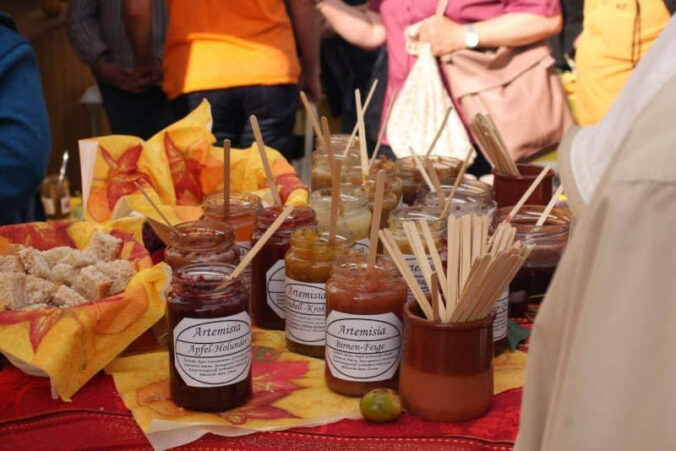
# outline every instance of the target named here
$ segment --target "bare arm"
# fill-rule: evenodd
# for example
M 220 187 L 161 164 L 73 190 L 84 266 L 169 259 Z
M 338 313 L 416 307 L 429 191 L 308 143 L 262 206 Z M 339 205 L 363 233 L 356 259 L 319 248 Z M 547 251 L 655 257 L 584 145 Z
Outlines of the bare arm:
M 479 37 L 479 47 L 486 48 L 492 48 L 501 46 L 516 47 L 527 45 L 540 41 L 559 32 L 562 26 L 562 15 L 557 15 L 549 17 L 528 13 L 508 13 L 495 18 L 472 24 Z M 446 17 L 434 16 L 425 20 L 421 26 L 419 33 L 419 40 L 431 43 L 433 53 L 437 56 L 446 54 L 465 47 L 465 26 L 452 21 Z
M 154 60 L 152 22 L 152 4 L 151 0 L 124 0 L 124 19 L 125 27 L 135 58 L 137 66 L 149 66 L 153 64 Z
M 300 54 L 302 72 L 299 84 L 300 89 L 307 91 L 313 102 L 318 103 L 321 97 L 320 76 L 320 17 L 315 8 L 312 0 L 286 0 L 291 17 L 295 39 L 299 48 Z
M 369 10 L 357 7 L 350 6 L 339 0 L 324 0 L 319 4 L 318 9 L 324 16 L 338 34 L 352 44 L 366 50 L 371 50 L 382 46 L 386 40 L 386 36 L 385 29 L 382 23 L 380 15 Z

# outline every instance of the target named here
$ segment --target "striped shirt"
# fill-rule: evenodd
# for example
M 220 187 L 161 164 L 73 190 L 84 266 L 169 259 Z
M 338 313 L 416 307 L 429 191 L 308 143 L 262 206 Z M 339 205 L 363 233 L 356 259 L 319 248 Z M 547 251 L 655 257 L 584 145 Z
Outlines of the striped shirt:
M 101 54 L 107 53 L 109 61 L 132 69 L 135 65 L 133 52 L 126 33 L 123 15 L 123 0 L 70 0 L 68 5 L 67 18 L 67 31 L 70 42 L 77 56 L 88 65 L 92 66 Z M 164 0 L 153 0 L 153 41 L 155 52 L 158 58 L 162 58 L 167 22 L 167 10 Z

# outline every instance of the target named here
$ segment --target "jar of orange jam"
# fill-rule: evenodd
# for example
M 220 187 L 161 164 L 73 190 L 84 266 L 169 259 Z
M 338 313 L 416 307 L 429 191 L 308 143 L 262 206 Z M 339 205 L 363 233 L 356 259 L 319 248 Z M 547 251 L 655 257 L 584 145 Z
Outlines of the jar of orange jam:
M 317 148 L 313 154 L 313 160 L 311 170 L 311 187 L 312 191 L 332 187 L 332 169 L 329 163 L 328 154 L 326 148 L 318 142 Z M 346 173 L 351 167 L 359 165 L 360 158 L 359 149 L 359 144 L 357 139 L 353 140 L 348 152 L 345 152 L 345 148 L 349 140 L 349 135 L 338 134 L 331 136 L 331 142 L 334 153 L 334 157 L 341 162 L 342 173 Z
M 326 304 L 325 287 L 335 260 L 349 253 L 354 241 L 349 230 L 339 230 L 333 241 L 329 241 L 328 232 L 321 233 L 314 227 L 295 229 L 290 240 L 291 246 L 285 257 L 286 280 L 285 284 L 286 332 L 287 348 L 293 352 L 319 358 L 324 358 Z
M 252 315 L 255 324 L 261 328 L 281 330 L 285 330 L 285 256 L 290 246 L 290 237 L 294 230 L 303 227 L 316 226 L 316 221 L 314 211 L 307 207 L 296 207 L 256 255 L 252 262 Z M 257 216 L 256 224 L 252 238 L 252 246 L 256 243 L 277 218 L 284 209 L 280 206 L 272 206 L 260 210 Z
M 227 222 L 233 229 L 237 246 L 240 254 L 240 259 L 244 257 L 251 247 L 251 239 L 255 223 L 257 213 L 262 207 L 261 199 L 257 196 L 253 194 L 239 193 L 231 193 L 227 217 L 225 214 L 224 207 L 224 197 L 222 192 L 205 197 L 203 205 L 203 211 L 205 218 L 217 222 Z M 251 269 L 249 264 L 242 274 L 242 278 L 245 285 L 250 288 L 251 284 Z
M 407 295 L 407 286 L 392 261 L 382 255 L 378 256 L 374 268 L 367 268 L 366 255 L 359 253 L 336 259 L 331 276 L 326 285 L 327 308 L 326 329 L 325 376 L 328 387 L 335 392 L 349 396 L 361 396 L 374 388 L 388 388 L 397 389 L 398 382 L 402 333 L 403 310 Z

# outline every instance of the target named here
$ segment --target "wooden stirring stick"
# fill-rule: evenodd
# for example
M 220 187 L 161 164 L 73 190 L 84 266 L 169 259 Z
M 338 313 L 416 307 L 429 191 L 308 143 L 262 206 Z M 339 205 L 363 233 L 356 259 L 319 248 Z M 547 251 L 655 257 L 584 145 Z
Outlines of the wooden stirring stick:
M 334 150 L 331 143 L 331 136 L 327 118 L 324 116 L 322 116 L 321 119 L 322 130 L 324 139 L 325 147 L 327 151 L 327 155 L 329 164 L 329 167 L 333 167 L 334 154 Z
M 325 141 L 315 113 L 311 106 L 309 101 L 304 91 L 300 91 L 300 97 L 313 128 L 315 134 L 322 145 L 327 146 Z
M 329 243 L 334 244 L 337 230 L 338 215 L 341 199 L 340 185 L 341 183 L 341 172 L 342 166 L 340 161 L 334 159 L 332 170 L 332 194 L 330 214 L 329 235 Z
M 364 109 L 362 109 L 361 95 L 358 89 L 356 89 L 355 94 L 357 114 L 357 123 L 359 131 L 360 156 L 361 158 L 362 184 L 366 185 L 369 180 L 369 164 L 367 152 L 366 136 L 364 118 Z
M 367 260 L 367 268 L 370 269 L 375 266 L 377 253 L 378 241 L 378 233 L 380 229 L 384 193 L 385 173 L 385 169 L 380 169 L 377 174 L 376 179 L 376 187 L 373 211 L 373 216 L 370 233 L 370 239 Z
M 394 89 L 392 95 L 386 114 L 384 121 L 379 132 L 378 138 L 372 155 L 369 164 L 369 169 L 370 169 L 379 152 L 389 120 L 393 105 L 396 99 L 398 93 L 396 89 Z
M 563 191 L 563 185 L 560 185 L 543 211 L 535 225 L 535 229 L 538 229 L 544 225 L 550 214 L 553 209 L 558 201 Z
M 282 205 L 281 199 L 278 192 L 267 157 L 263 140 L 259 125 L 255 115 L 251 115 L 250 120 L 252 128 L 256 141 L 262 163 L 266 176 L 269 188 L 271 192 L 274 203 L 280 206 Z
M 437 197 L 440 203 L 440 204 L 445 201 L 445 195 L 442 186 L 440 182 L 435 168 L 434 167 L 434 161 L 431 159 L 427 159 L 426 162 L 427 172 L 430 179 L 437 194 Z
M 425 160 L 429 159 L 429 158 L 441 135 L 446 126 L 448 120 L 453 109 L 453 106 L 449 106 L 435 135 L 433 140 L 427 150 L 425 154 Z
M 441 317 L 440 313 L 441 307 L 441 302 L 439 294 L 439 280 L 436 271 L 431 276 L 431 285 L 430 289 L 431 295 L 431 302 L 433 310 L 433 320 L 436 322 L 441 322 Z
M 473 150 L 470 148 L 466 157 L 458 173 L 455 181 L 451 191 L 445 201 L 445 203 L 441 213 L 441 218 L 446 218 L 449 213 L 452 204 L 452 200 L 457 190 L 463 179 L 469 164 L 469 162 L 472 156 Z
M 171 223 L 149 196 L 146 191 L 142 188 L 138 182 L 134 181 L 134 186 L 138 189 L 153 208 L 159 215 L 168 227 L 175 233 L 182 235 Z
M 282 224 L 287 217 L 292 213 L 294 206 L 289 205 L 283 210 L 277 218 L 256 243 L 248 252 L 237 266 L 227 278 L 227 281 L 217 286 L 217 289 L 227 286 L 228 281 L 233 279 L 239 276 L 266 243 Z
M 551 165 L 547 165 L 540 173 L 510 212 L 503 221 L 509 223 L 529 198 L 547 174 L 551 169 Z
M 365 113 L 369 106 L 378 84 L 378 80 L 374 79 L 366 98 L 363 108 L 362 114 Z M 354 127 L 342 155 L 346 155 L 350 148 L 357 134 L 358 130 L 358 122 Z M 359 114 L 359 110 L 357 110 L 357 114 Z
M 430 191 L 436 191 L 431 181 L 420 160 L 419 157 L 411 146 L 409 146 L 409 151 L 416 166 L 427 186 Z
M 224 218 L 229 218 L 230 194 L 230 164 L 231 142 L 229 139 L 225 139 L 223 143 L 224 161 L 224 167 L 223 171 L 224 179 L 224 188 L 223 190 L 224 202 L 223 206 L 224 210 Z

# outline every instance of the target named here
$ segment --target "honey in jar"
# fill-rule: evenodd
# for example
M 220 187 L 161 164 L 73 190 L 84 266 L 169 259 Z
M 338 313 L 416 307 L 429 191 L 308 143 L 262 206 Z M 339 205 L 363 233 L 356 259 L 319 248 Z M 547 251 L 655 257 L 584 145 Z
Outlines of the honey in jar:
M 255 223 L 257 212 L 263 207 L 260 198 L 254 194 L 238 193 L 231 193 L 227 217 L 225 214 L 223 192 L 205 197 L 203 208 L 204 217 L 211 221 L 228 223 L 233 229 L 237 246 L 240 253 L 241 260 L 251 248 L 251 239 Z M 244 283 L 249 288 L 251 284 L 251 269 L 248 265 L 242 274 Z
M 176 225 L 171 232 L 170 241 L 165 251 L 165 262 L 175 270 L 192 262 L 211 262 L 226 263 L 236 265 L 240 260 L 240 253 L 234 242 L 234 233 L 232 227 L 227 223 L 208 221 L 192 221 Z
M 350 184 L 344 184 L 341 186 L 340 203 L 337 226 L 340 229 L 346 229 L 350 231 L 355 242 L 356 249 L 362 252 L 367 252 L 369 245 L 369 235 L 372 218 L 372 214 L 364 191 L 359 187 L 354 186 Z M 310 206 L 315 212 L 317 219 L 318 227 L 320 231 L 329 231 L 332 196 L 332 189 L 328 188 L 312 192 L 310 196 Z
M 286 315 L 285 319 L 287 348 L 293 352 L 319 358 L 324 358 L 326 304 L 326 282 L 329 278 L 334 262 L 337 258 L 349 254 L 354 241 L 349 230 L 339 229 L 332 242 L 327 232 L 322 233 L 313 227 L 295 229 L 290 240 L 291 246 L 285 257 L 286 282 L 285 287 L 286 297 L 285 301 Z
M 172 291 L 167 303 L 167 317 L 171 338 L 169 342 L 170 386 L 172 399 L 178 406 L 195 411 L 222 411 L 241 406 L 250 399 L 252 392 L 251 363 L 251 322 L 248 310 L 248 293 L 240 278 L 228 279 L 235 266 L 219 263 L 202 262 L 183 266 L 174 272 L 172 280 Z
M 414 254 L 412 246 L 407 237 L 404 230 L 403 223 L 409 221 L 413 221 L 416 223 L 420 220 L 426 221 L 429 227 L 437 249 L 440 254 L 445 253 L 442 238 L 446 233 L 446 222 L 440 218 L 441 211 L 437 208 L 417 207 L 401 207 L 392 212 L 389 218 L 389 229 L 399 249 L 425 295 L 429 297 L 430 291 L 424 279 L 422 271 Z M 431 268 L 435 268 L 434 267 L 426 242 L 422 232 L 416 224 L 417 229 Z M 408 298 L 411 302 L 414 298 L 409 289 Z
M 269 239 L 253 259 L 251 266 L 252 272 L 252 315 L 255 325 L 267 329 L 285 330 L 285 256 L 290 246 L 290 237 L 293 231 L 299 228 L 317 225 L 313 209 L 306 207 L 296 207 L 279 228 Z M 256 243 L 284 209 L 278 205 L 261 209 L 257 216 L 256 223 L 252 237 L 252 246 Z
M 367 255 L 357 253 L 337 259 L 334 265 L 332 274 L 326 285 L 327 307 L 326 332 L 325 377 L 328 387 L 335 392 L 349 396 L 361 396 L 375 388 L 397 388 L 401 353 L 403 310 L 407 294 L 407 286 L 392 261 L 383 256 L 378 256 L 374 267 L 368 268 L 366 262 Z

